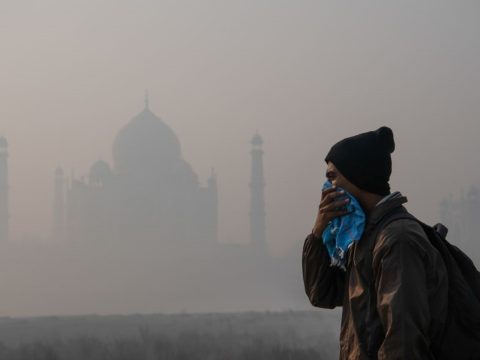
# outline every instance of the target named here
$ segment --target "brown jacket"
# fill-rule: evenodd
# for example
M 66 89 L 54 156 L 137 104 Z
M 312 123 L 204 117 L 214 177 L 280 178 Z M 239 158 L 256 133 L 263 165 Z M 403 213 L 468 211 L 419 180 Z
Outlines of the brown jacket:
M 380 222 L 387 214 L 407 201 L 405 197 L 390 199 L 377 206 L 368 217 L 365 232 L 361 239 L 350 248 L 346 273 L 339 268 L 330 266 L 330 259 L 321 239 L 311 234 L 305 240 L 302 259 L 305 290 L 312 305 L 325 308 L 343 307 L 340 340 L 340 360 L 399 360 L 434 359 L 430 347 L 432 339 L 437 339 L 442 331 L 447 309 L 447 276 L 445 266 L 439 253 L 430 243 L 424 231 L 418 223 L 410 219 L 399 219 L 389 224 L 376 236 Z

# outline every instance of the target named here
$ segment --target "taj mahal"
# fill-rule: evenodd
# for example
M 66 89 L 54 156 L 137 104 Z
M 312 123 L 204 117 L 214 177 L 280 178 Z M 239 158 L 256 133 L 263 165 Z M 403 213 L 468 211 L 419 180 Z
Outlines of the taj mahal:
M 54 172 L 53 227 L 52 239 L 62 242 L 81 243 L 90 242 L 99 244 L 113 242 L 117 244 L 134 242 L 140 245 L 152 243 L 173 244 L 177 246 L 209 248 L 218 247 L 218 199 L 217 178 L 213 167 L 204 187 L 189 163 L 183 159 L 180 142 L 173 130 L 159 117 L 151 111 L 147 93 L 143 110 L 118 131 L 112 146 L 113 165 L 101 160 L 94 161 L 86 175 L 78 178 L 73 175 L 68 176 L 60 166 Z M 266 255 L 267 251 L 265 217 L 262 137 L 257 132 L 251 140 L 251 168 L 250 195 L 250 241 L 246 246 L 250 251 Z M 8 143 L 2 136 L 0 144 L 0 242 L 8 240 Z
M 206 187 L 200 187 L 198 178 L 188 163 L 182 159 L 180 142 L 170 127 L 152 112 L 146 99 L 144 109 L 119 131 L 114 141 L 112 150 L 113 166 L 101 160 L 94 162 L 90 168 L 87 179 L 72 179 L 65 193 L 65 202 L 62 198 L 64 192 L 61 186 L 64 182 L 62 169 L 58 168 L 55 175 L 56 189 L 54 226 L 57 237 L 64 235 L 68 240 L 83 241 L 87 239 L 105 241 L 128 241 L 132 238 L 141 241 L 184 242 L 195 238 L 194 243 L 206 245 L 217 241 L 217 189 L 215 175 L 211 174 Z M 138 239 L 140 233 L 143 239 Z

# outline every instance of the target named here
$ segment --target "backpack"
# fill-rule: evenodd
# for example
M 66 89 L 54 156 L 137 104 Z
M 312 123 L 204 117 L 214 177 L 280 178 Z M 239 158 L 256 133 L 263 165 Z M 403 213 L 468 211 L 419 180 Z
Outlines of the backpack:
M 472 260 L 457 247 L 446 240 L 448 229 L 442 224 L 437 224 L 432 227 L 420 221 L 401 207 L 398 211 L 394 211 L 386 215 L 380 224 L 377 235 L 381 230 L 394 221 L 401 219 L 412 219 L 421 225 L 431 243 L 441 255 L 446 267 L 448 279 L 448 307 L 445 326 L 441 338 L 432 340 L 432 350 L 437 360 L 480 360 L 480 273 L 476 268 Z

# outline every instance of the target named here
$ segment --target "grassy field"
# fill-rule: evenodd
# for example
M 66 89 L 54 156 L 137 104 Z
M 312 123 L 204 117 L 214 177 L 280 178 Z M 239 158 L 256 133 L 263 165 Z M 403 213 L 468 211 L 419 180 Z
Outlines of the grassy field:
M 0 318 L 0 360 L 122 360 L 193 359 L 212 360 L 223 359 L 274 360 L 291 359 L 300 360 L 337 359 L 338 313 L 318 311 L 288 312 L 275 312 L 213 313 L 205 314 L 165 314 L 114 316 L 94 316 L 19 318 Z

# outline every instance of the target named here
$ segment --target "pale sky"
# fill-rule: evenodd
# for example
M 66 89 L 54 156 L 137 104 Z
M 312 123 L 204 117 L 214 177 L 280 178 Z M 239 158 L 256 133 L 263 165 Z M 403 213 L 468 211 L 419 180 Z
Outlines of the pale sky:
M 203 184 L 214 166 L 219 182 L 220 239 L 225 242 L 248 240 L 248 188 L 250 164 L 249 141 L 257 129 L 264 138 L 267 218 L 267 237 L 272 254 L 281 254 L 296 242 L 302 242 L 312 226 L 325 172 L 324 155 L 337 140 L 384 125 L 392 127 L 397 145 L 393 158 L 392 189 L 401 191 L 410 198 L 409 209 L 427 222 L 437 222 L 439 201 L 450 192 L 456 197 L 462 189 L 480 183 L 480 66 L 480 4 L 476 1 L 364 1 L 360 2 L 260 0 L 223 1 L 81 0 L 0 0 L 0 135 L 7 136 L 9 147 L 12 240 L 34 237 L 47 238 L 50 233 L 54 168 L 61 164 L 69 175 L 72 168 L 77 176 L 86 175 L 91 164 L 99 158 L 111 162 L 111 146 L 117 131 L 142 109 L 145 88 L 150 90 L 150 108 L 172 128 L 180 139 L 184 159 L 191 164 Z

